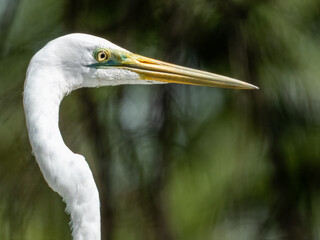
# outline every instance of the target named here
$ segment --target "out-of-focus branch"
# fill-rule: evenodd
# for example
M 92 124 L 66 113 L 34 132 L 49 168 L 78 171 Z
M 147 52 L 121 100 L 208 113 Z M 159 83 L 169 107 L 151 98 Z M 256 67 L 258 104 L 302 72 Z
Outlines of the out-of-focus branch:
M 2 15 L 0 17 L 0 52 L 1 54 L 5 54 L 4 48 L 5 46 L 6 37 L 7 37 L 14 19 L 15 19 L 16 13 L 20 3 L 20 0 L 8 0 L 4 11 L 2 11 Z
M 279 226 L 281 230 L 284 234 L 286 239 L 294 240 L 311 239 L 311 226 L 304 224 L 304 219 L 300 213 L 299 208 L 299 204 L 298 197 L 290 180 L 288 168 L 280 140 L 282 135 L 291 127 L 288 123 L 288 109 L 278 109 L 280 103 L 270 103 L 266 100 L 265 91 L 269 91 L 262 89 L 247 95 L 251 97 L 244 100 L 248 106 L 251 103 L 252 108 L 250 112 L 246 112 L 247 114 L 251 113 L 252 119 L 251 123 L 255 129 L 259 130 L 261 135 L 268 142 L 269 146 L 268 156 L 274 169 L 271 180 L 271 191 L 274 191 L 275 200 L 273 206 L 270 210 L 269 217 L 263 225 L 258 237 L 260 239 L 264 239 L 264 236 L 272 226 L 271 224 L 275 224 Z M 237 6 L 229 4 L 228 9 L 232 9 L 228 18 L 230 22 L 231 32 L 229 42 L 232 58 L 231 64 L 236 72 L 247 81 L 252 82 L 259 86 L 258 68 L 259 60 L 262 60 L 259 56 L 260 49 L 256 49 L 252 46 L 248 46 L 246 39 L 246 33 L 242 26 L 241 22 L 245 19 L 246 13 L 237 14 Z M 290 121 L 296 121 L 292 117 Z

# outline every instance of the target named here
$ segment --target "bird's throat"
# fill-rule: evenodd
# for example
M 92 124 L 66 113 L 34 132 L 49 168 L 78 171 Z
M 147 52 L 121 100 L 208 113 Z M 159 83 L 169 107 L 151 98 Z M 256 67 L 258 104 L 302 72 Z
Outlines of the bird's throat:
M 61 196 L 62 196 L 67 206 L 67 212 L 70 212 L 73 228 L 72 233 L 74 240 L 100 240 L 100 207 L 98 191 L 88 164 L 82 156 L 75 154 L 65 145 L 59 129 L 59 107 L 64 95 L 59 88 L 53 88 L 54 84 L 43 79 L 39 79 L 32 74 L 28 74 L 25 84 L 24 95 L 24 104 L 25 114 L 29 137 L 33 151 L 42 173 L 49 186 Z

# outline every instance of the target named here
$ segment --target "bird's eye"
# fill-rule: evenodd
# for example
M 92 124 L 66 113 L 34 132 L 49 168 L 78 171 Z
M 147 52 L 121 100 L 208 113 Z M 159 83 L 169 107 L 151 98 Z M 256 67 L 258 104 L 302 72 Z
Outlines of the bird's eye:
M 107 52 L 108 51 L 103 50 L 99 51 L 96 55 L 96 57 L 97 61 L 101 62 L 107 59 L 108 59 L 109 56 Z

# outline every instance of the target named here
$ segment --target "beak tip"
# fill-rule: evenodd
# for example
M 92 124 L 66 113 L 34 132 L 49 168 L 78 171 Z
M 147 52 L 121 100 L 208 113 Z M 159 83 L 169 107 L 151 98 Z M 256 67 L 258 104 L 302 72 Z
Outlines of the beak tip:
M 256 90 L 260 89 L 260 88 L 254 85 L 250 84 L 248 84 L 249 86 L 248 90 L 249 89 L 258 89 Z

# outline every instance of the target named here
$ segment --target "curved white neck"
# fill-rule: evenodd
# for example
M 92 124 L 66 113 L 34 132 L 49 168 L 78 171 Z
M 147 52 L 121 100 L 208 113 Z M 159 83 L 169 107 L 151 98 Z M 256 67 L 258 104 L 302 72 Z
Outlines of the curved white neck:
M 70 212 L 72 224 L 72 233 L 74 240 L 100 240 L 100 210 L 99 195 L 91 172 L 87 163 L 83 157 L 72 152 L 65 144 L 63 140 L 58 126 L 59 116 L 59 106 L 62 99 L 65 94 L 70 91 L 62 80 L 57 79 L 57 77 L 63 77 L 43 71 L 39 72 L 30 68 L 28 72 L 25 84 L 24 95 L 24 107 L 29 137 L 34 154 L 44 177 L 50 187 L 62 196 L 67 206 L 67 212 Z

